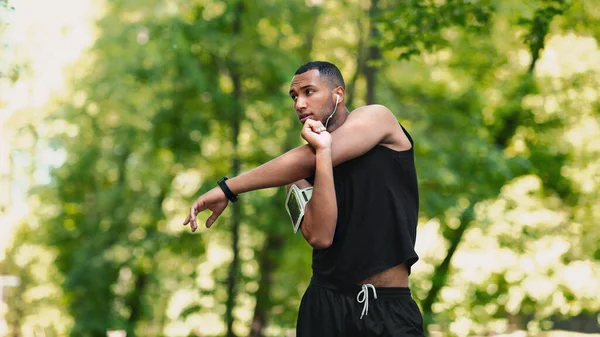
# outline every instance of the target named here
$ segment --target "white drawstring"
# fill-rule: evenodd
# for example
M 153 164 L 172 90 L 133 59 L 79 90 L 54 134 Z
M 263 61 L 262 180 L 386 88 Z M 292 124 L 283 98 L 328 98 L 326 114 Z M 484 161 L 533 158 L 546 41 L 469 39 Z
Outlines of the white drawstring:
M 377 299 L 377 295 L 375 287 L 371 284 L 363 284 L 362 286 L 362 290 L 358 293 L 357 297 L 357 301 L 360 303 L 364 303 L 363 309 L 362 312 L 360 319 L 362 319 L 364 315 L 368 314 L 369 288 L 371 288 L 372 289 L 374 294 L 374 298 Z M 362 294 L 362 299 L 361 297 Z

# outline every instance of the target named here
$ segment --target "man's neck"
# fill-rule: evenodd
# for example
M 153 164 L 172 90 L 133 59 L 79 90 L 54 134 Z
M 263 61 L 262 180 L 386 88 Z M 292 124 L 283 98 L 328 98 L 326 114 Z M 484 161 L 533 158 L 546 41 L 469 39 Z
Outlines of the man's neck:
M 331 133 L 332 132 L 333 132 L 342 125 L 345 121 L 349 114 L 349 112 L 345 106 L 339 109 L 329 122 L 327 127 L 327 131 Z

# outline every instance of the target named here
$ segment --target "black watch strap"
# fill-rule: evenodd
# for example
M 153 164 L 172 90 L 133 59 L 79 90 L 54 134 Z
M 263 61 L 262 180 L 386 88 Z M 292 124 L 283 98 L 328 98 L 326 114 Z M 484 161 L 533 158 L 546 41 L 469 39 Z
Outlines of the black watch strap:
M 220 188 L 221 188 L 225 195 L 230 201 L 235 202 L 238 200 L 237 195 L 234 194 L 229 188 L 225 182 L 225 181 L 229 179 L 226 177 L 222 177 L 217 183 Z

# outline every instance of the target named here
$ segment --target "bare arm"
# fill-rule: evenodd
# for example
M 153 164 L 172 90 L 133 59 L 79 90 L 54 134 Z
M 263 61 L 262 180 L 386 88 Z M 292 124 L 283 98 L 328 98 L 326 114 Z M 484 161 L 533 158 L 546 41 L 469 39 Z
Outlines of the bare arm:
M 335 189 L 333 177 L 333 169 L 330 149 L 323 149 L 316 152 L 316 164 L 315 181 L 311 199 L 306 206 L 303 221 L 301 227 L 302 234 L 308 243 L 314 248 L 321 249 L 329 247 L 332 244 L 336 226 L 338 213 Z
M 398 131 L 398 123 L 394 115 L 386 107 L 379 105 L 372 105 L 359 108 L 351 113 L 345 123 L 332 133 L 332 145 L 331 154 L 333 166 L 362 155 L 377 145 L 385 143 L 392 142 L 393 134 Z M 242 174 L 227 181 L 229 188 L 236 194 L 264 188 L 283 186 L 305 178 L 314 174 L 316 165 L 315 154 L 309 144 L 294 149 L 252 170 Z
M 306 179 L 302 179 L 302 180 L 297 181 L 292 184 L 290 184 L 286 185 L 286 193 L 290 191 L 289 190 L 291 187 L 291 185 L 296 185 L 298 188 L 303 189 L 303 188 L 312 187 L 313 185 L 309 183 Z
M 305 208 L 304 216 L 301 227 L 301 231 L 305 239 L 313 248 L 320 249 L 327 248 L 332 244 L 336 226 L 338 213 L 333 174 L 333 168 L 331 154 L 332 139 L 331 135 L 325 128 L 321 122 L 317 121 L 307 120 L 304 124 L 302 131 L 302 136 L 315 151 L 316 167 L 314 185 L 311 198 Z
M 387 107 L 379 105 L 369 105 L 355 110 L 348 117 L 345 123 L 332 133 L 331 159 L 333 167 L 346 161 L 360 156 L 379 144 L 390 144 L 395 142 L 399 126 L 395 117 Z M 314 174 L 316 165 L 316 158 L 314 150 L 307 144 L 294 149 L 252 170 L 227 180 L 227 184 L 234 194 L 239 194 L 254 190 L 273 187 L 284 186 Z M 197 229 L 196 216 L 199 212 L 209 209 L 213 212 L 206 222 L 206 226 L 210 227 L 227 206 L 228 202 L 220 188 L 216 187 L 202 195 L 197 199 L 190 209 L 190 213 L 184 222 L 184 226 L 189 223 L 193 231 Z

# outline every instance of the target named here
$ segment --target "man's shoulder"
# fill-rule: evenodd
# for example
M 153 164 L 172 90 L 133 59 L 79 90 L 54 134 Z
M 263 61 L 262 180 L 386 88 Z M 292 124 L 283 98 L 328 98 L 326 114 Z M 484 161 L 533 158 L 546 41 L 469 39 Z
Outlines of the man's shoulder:
M 395 121 L 397 119 L 390 109 L 385 106 L 381 104 L 369 104 L 371 105 L 366 105 L 359 107 L 355 109 L 350 113 L 349 118 L 358 119 L 364 119 L 362 118 L 372 119 L 374 118 L 388 120 L 389 122 L 392 117 Z
M 387 107 L 385 105 L 379 104 L 369 104 L 371 105 L 367 105 L 361 106 L 353 110 L 350 114 L 350 115 L 355 114 L 357 115 L 374 114 L 388 115 L 389 114 L 393 115 L 392 111 Z
M 359 107 L 350 113 L 349 118 L 355 114 L 353 123 L 357 125 L 362 125 L 367 130 L 386 134 L 380 138 L 378 145 L 382 145 L 391 149 L 398 151 L 409 150 L 412 146 L 412 142 L 408 137 L 397 118 L 390 109 L 383 105 L 379 104 L 372 104 Z

